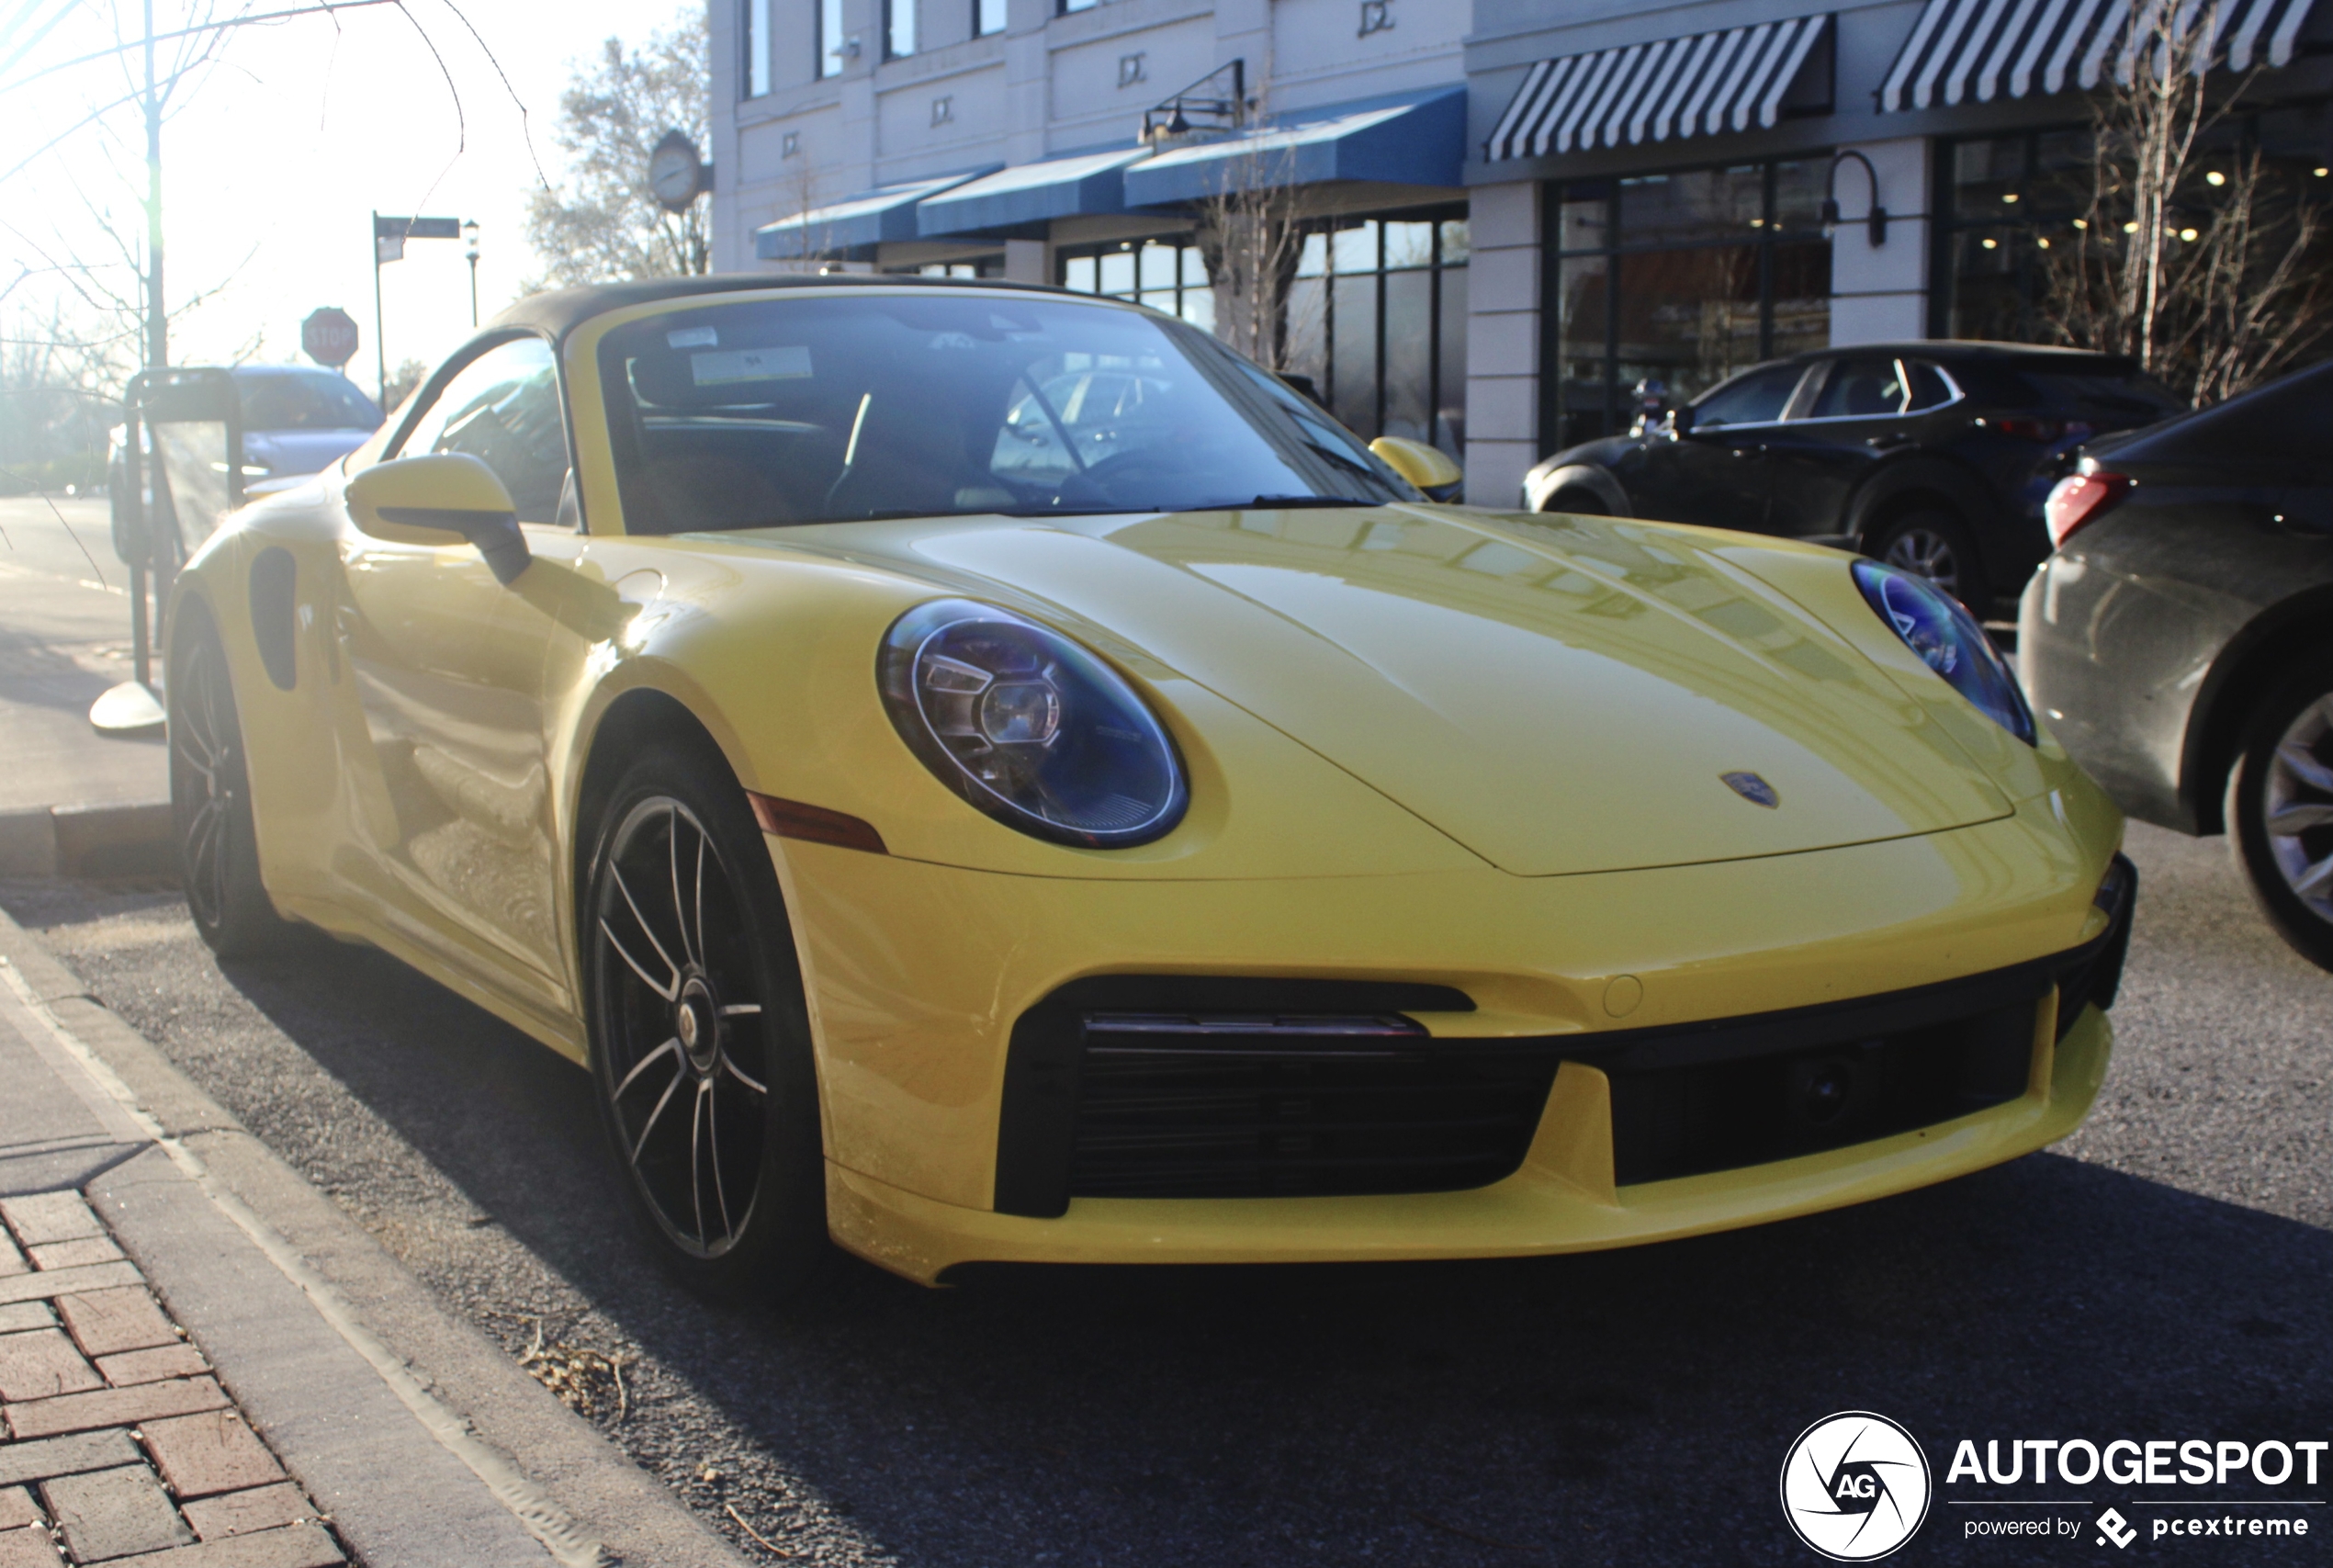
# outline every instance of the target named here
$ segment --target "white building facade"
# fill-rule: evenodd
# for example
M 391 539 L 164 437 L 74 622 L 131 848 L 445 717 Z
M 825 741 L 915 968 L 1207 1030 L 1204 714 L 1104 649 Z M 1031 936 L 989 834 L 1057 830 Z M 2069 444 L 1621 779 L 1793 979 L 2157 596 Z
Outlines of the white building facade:
M 1293 263 L 1281 356 L 1357 431 L 1427 439 L 1464 458 L 1471 501 L 1514 505 L 1525 469 L 1546 453 L 1625 424 L 1640 378 L 1685 397 L 1760 359 L 1825 345 L 1939 335 L 2033 337 L 2037 251 L 2079 206 L 2073 172 L 2086 169 L 2084 86 L 2112 70 L 2133 6 L 2103 0 L 712 0 L 715 268 L 729 272 L 826 265 L 1003 276 L 1132 298 L 1212 323 L 1208 203 L 1266 172 L 1305 231 Z M 2332 156 L 2333 30 L 2309 0 L 2221 0 L 2222 63 L 2258 72 L 2253 109 L 2222 133 L 2232 155 L 2255 148 L 2305 186 Z

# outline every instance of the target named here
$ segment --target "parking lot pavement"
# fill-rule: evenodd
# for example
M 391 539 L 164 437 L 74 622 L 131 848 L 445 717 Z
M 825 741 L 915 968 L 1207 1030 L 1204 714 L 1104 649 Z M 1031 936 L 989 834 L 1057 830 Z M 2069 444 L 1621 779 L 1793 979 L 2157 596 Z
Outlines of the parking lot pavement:
M 739 1520 L 799 1562 L 916 1564 L 1804 1563 L 1774 1500 L 1784 1450 L 1809 1421 L 1847 1407 L 1892 1416 L 1924 1441 L 1944 1496 L 2037 1495 L 1942 1483 L 1959 1438 L 2298 1438 L 2333 1436 L 2332 978 L 2289 954 L 2251 911 L 2219 845 L 2134 827 L 2129 845 L 2145 878 L 2114 1064 L 2093 1122 L 2059 1148 L 1945 1186 L 1829 1215 L 1655 1247 L 1537 1261 L 1298 1269 L 980 1269 L 930 1292 L 853 1263 L 817 1306 L 785 1316 L 710 1310 L 663 1281 L 630 1229 L 606 1170 L 585 1075 L 379 955 L 321 944 L 296 961 L 220 974 L 169 893 L 20 882 L 0 897 L 120 1013 L 510 1352 L 570 1385 L 604 1431 L 753 1557 Z M 2031 1562 L 2101 1555 L 2088 1536 L 2053 1551 L 1964 1534 L 1973 1509 L 1942 1505 L 1897 1562 Z M 2333 1556 L 2333 1507 L 2312 1536 L 2244 1545 L 2148 1540 L 2134 1560 L 2323 1563 Z M 2081 1489 L 2147 1526 L 2155 1492 Z M 594 1355 L 623 1363 L 622 1401 Z

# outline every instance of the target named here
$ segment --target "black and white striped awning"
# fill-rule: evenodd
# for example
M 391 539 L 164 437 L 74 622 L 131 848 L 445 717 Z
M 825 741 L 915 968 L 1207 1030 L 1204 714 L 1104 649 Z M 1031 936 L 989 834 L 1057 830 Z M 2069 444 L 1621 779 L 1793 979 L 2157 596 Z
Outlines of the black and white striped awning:
M 2203 0 L 1930 0 L 1881 89 L 1880 108 L 1891 111 L 2097 87 L 2110 71 L 2126 79 L 2129 68 L 2124 59 L 2135 20 L 2151 28 L 2160 6 L 2178 6 L 2180 22 L 2208 22 L 2217 29 L 2214 61 L 2237 70 L 2289 64 L 2312 0 L 2222 0 L 2208 9 Z
M 1792 88 L 1828 30 L 1831 17 L 1822 15 L 1618 47 L 1534 63 L 1486 144 L 1486 158 L 1494 162 L 1775 126 Z

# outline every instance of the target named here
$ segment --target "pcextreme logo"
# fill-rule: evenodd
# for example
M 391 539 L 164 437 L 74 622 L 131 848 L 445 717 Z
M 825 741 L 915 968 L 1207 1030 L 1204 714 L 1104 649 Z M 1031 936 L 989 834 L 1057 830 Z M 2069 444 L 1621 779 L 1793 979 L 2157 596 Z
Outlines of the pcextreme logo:
M 1830 1560 L 1851 1562 L 1871 1562 L 1894 1552 L 1916 1533 L 1930 1509 L 1933 1495 L 1932 1476 L 1923 1450 L 1905 1428 L 1884 1416 L 1851 1410 L 1829 1416 L 1809 1427 L 1789 1448 L 1781 1471 L 1780 1491 L 1783 1512 L 1791 1529 L 1809 1548 Z

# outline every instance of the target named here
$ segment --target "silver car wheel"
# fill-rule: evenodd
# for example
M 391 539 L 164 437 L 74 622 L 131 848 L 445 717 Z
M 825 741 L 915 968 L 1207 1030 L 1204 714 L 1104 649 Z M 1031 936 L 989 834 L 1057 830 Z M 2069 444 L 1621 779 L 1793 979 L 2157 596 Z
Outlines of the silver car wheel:
M 2274 864 L 2295 897 L 2316 917 L 2333 924 L 2333 692 L 2302 709 L 2280 739 L 2264 786 L 2262 820 Z
M 1960 563 L 1952 542 L 1931 529 L 1915 525 L 1906 528 L 1888 542 L 1883 558 L 1886 563 L 1924 578 L 1958 599 L 1960 595 Z

